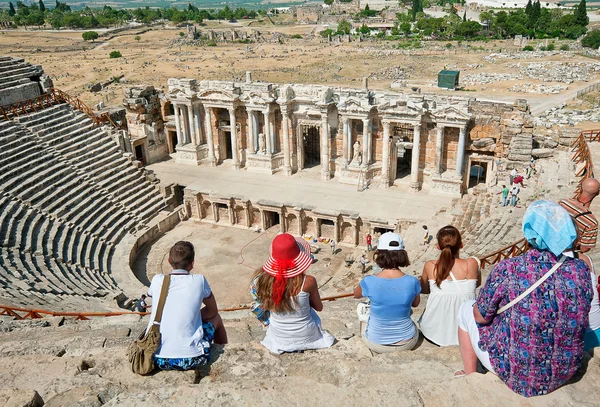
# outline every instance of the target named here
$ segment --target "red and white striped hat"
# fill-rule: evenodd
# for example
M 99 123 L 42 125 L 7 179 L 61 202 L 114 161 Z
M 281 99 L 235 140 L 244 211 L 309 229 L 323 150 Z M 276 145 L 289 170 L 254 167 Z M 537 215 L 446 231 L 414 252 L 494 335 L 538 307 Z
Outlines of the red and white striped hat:
M 275 237 L 270 248 L 270 255 L 262 269 L 268 274 L 275 277 L 282 277 L 286 279 L 292 278 L 301 274 L 309 268 L 313 260 L 310 254 L 310 245 L 303 239 L 294 237 L 286 232 Z

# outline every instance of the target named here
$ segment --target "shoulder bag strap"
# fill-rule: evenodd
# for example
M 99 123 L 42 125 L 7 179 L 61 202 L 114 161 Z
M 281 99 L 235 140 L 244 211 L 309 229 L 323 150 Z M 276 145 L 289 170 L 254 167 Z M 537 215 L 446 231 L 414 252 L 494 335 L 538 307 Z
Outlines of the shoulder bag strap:
M 170 284 L 171 278 L 171 274 L 166 274 L 164 277 L 161 289 L 161 291 L 158 303 L 156 310 L 157 310 L 155 316 L 153 323 L 156 324 L 160 324 L 162 317 L 163 311 L 167 296 Z
M 524 292 L 516 298 L 501 308 L 497 311 L 496 315 L 499 315 L 503 313 L 519 302 L 527 296 L 546 280 L 548 278 L 562 265 L 566 258 L 564 254 L 557 263 L 535 283 Z
M 478 258 L 474 256 L 470 257 L 475 260 L 477 262 L 478 266 L 478 274 L 481 270 L 481 260 Z

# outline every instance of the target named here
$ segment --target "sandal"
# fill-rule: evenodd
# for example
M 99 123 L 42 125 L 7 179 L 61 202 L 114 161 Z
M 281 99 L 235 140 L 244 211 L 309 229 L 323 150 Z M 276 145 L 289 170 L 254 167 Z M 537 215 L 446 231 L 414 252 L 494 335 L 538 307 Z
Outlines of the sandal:
M 455 379 L 465 377 L 466 375 L 465 371 L 462 369 L 458 370 L 456 370 L 453 375 L 453 376 Z

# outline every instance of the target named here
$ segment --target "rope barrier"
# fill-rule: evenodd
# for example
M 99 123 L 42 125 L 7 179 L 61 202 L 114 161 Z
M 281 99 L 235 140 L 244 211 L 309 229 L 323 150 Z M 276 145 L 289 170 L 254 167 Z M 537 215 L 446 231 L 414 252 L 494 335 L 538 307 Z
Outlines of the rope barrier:
M 104 317 L 128 315 L 147 315 L 150 313 L 133 311 L 121 312 L 55 312 L 46 310 L 34 309 L 29 309 L 0 305 L 0 315 L 11 316 L 20 320 L 29 318 L 34 319 L 43 318 L 44 315 L 54 316 L 75 317 L 75 320 L 87 320 L 91 317 Z M 600 141 L 600 130 L 590 130 L 588 131 L 582 131 L 573 143 L 571 147 L 574 154 L 571 160 L 577 163 L 584 163 L 584 169 L 581 173 L 581 178 L 576 189 L 574 198 L 577 198 L 581 191 L 581 184 L 585 179 L 593 177 L 593 166 L 590 151 L 587 142 Z M 507 258 L 513 257 L 525 253 L 529 248 L 529 244 L 524 238 L 514 243 L 480 258 L 481 268 L 485 268 L 486 265 L 493 265 Z M 352 297 L 354 293 L 346 293 L 322 298 L 322 301 L 334 301 L 338 299 Z M 249 242 L 240 250 L 240 256 L 242 260 L 239 264 L 252 269 L 252 267 L 245 265 L 242 252 L 246 247 L 259 238 L 267 233 L 263 233 Z M 234 307 L 221 309 L 218 312 L 229 312 L 243 310 L 249 310 L 249 306 Z M 5 110 L 0 107 L 0 114 L 4 114 Z

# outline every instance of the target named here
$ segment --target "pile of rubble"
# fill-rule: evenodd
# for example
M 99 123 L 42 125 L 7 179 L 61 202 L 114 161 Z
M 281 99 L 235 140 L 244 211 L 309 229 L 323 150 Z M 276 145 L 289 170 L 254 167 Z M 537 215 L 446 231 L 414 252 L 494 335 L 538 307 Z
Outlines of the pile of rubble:
M 515 85 L 510 88 L 509 87 L 509 91 L 519 93 L 527 93 L 550 94 L 558 94 L 568 89 L 568 86 L 559 84 L 555 85 L 549 85 L 537 84 L 525 83 L 523 84 Z
M 581 63 L 547 62 L 539 62 L 541 63 L 515 64 L 509 64 L 508 67 L 512 69 L 517 70 L 525 77 L 546 82 L 560 82 L 569 84 L 578 81 L 587 81 L 595 77 L 600 71 L 600 63 Z
M 461 83 L 465 85 L 474 85 L 487 84 L 497 82 L 513 80 L 520 80 L 524 78 L 520 75 L 511 74 L 491 73 L 479 73 L 475 74 L 469 74 L 462 77 Z
M 483 60 L 487 62 L 494 63 L 501 59 L 537 59 L 546 58 L 550 56 L 559 55 L 570 55 L 565 51 L 521 51 L 523 52 L 501 53 L 493 53 L 487 56 L 483 56 Z
M 573 126 L 583 122 L 600 122 L 600 108 L 588 109 L 565 109 L 567 103 L 563 103 L 542 113 L 537 117 L 535 119 L 535 125 L 540 126 L 550 127 L 554 125 Z
M 380 80 L 399 80 L 407 78 L 406 69 L 398 66 L 394 66 L 396 67 L 385 68 L 378 71 L 370 73 L 368 77 L 373 80 L 379 81 Z

